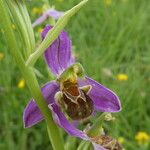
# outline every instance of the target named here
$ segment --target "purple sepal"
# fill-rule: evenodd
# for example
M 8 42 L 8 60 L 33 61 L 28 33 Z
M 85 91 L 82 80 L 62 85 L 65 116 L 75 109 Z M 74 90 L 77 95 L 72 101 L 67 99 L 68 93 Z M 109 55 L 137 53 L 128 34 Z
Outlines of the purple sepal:
M 60 18 L 64 13 L 65 12 L 58 11 L 54 9 L 48 9 L 50 10 L 46 10 L 42 15 L 43 16 L 41 16 L 36 20 L 35 21 L 32 25 L 32 27 L 34 27 L 41 24 L 42 23 L 49 17 L 52 17 L 56 20 Z
M 27 128 L 31 127 L 44 119 L 44 118 L 39 109 L 34 101 L 35 100 L 30 100 L 28 104 L 24 110 L 23 117 L 23 119 L 24 127 Z
M 52 103 L 54 104 L 50 104 L 49 107 L 51 109 L 53 117 L 56 123 L 62 128 L 69 134 L 72 136 L 78 137 L 84 139 L 84 140 L 88 140 L 89 139 L 87 135 L 82 131 L 78 129 L 72 124 L 69 122 L 65 116 L 61 111 L 59 107 L 56 103 Z
M 32 126 L 36 124 L 44 119 L 43 116 L 40 111 L 34 100 L 30 100 L 30 101 L 27 105 L 24 111 L 23 115 L 23 119 L 24 127 L 27 128 Z M 51 82 L 50 82 L 44 85 L 41 90 L 45 100 L 46 100 L 47 104 L 53 103 L 54 101 L 54 97 L 55 93 L 59 90 L 59 88 L 58 84 L 54 81 L 53 81 Z
M 75 61 L 71 53 L 71 49 L 72 45 L 71 40 L 69 38 L 68 34 L 64 31 L 62 31 L 58 38 L 51 44 L 45 52 L 45 58 L 46 62 L 53 73 L 53 74 L 57 76 L 61 74 L 64 70 L 74 63 Z M 48 25 L 47 24 L 42 33 L 42 38 L 45 38 L 46 35 L 49 30 L 52 29 L 52 26 Z
M 79 85 L 82 86 L 87 85 L 91 85 L 92 87 L 92 88 L 88 95 L 89 95 L 91 99 L 92 99 L 94 104 L 95 110 L 105 112 L 117 112 L 121 110 L 121 106 L 120 101 L 117 95 L 113 92 L 107 88 L 100 84 L 96 81 L 86 76 L 86 80 L 79 80 Z

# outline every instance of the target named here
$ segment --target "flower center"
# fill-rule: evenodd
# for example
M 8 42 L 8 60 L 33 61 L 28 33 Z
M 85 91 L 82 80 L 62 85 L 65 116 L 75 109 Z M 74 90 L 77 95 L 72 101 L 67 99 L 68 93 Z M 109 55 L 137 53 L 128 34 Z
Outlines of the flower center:
M 78 87 L 78 84 L 76 83 L 71 82 L 68 80 L 63 83 L 63 88 L 61 89 L 62 93 L 62 97 L 59 103 L 63 108 L 64 110 L 71 119 L 76 120 L 82 120 L 87 118 L 92 114 L 93 110 L 93 102 L 90 97 L 89 97 L 84 89 Z

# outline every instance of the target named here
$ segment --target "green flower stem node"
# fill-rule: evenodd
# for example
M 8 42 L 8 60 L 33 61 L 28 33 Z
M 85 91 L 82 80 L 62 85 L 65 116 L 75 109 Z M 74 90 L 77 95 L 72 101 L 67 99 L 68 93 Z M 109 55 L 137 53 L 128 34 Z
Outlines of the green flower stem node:
M 104 112 L 104 114 L 103 112 L 92 126 L 87 132 L 88 136 L 92 138 L 93 137 L 99 136 L 99 135 L 103 134 L 103 129 L 102 125 L 104 120 L 106 120 L 106 116 L 110 113 Z
M 89 0 L 83 0 L 83 1 L 79 3 L 79 4 L 75 6 L 71 9 L 66 12 L 57 22 L 53 28 L 53 29 L 48 32 L 45 38 L 34 53 L 31 54 L 26 62 L 26 65 L 29 66 L 33 66 L 37 60 L 44 52 L 52 43 L 58 36 L 61 32 L 63 29 L 67 24 L 70 18 L 78 12 L 88 1 Z
M 84 74 L 84 69 L 80 63 L 76 63 L 74 64 L 68 68 L 68 69 L 63 72 L 57 80 L 59 83 L 64 83 L 62 82 L 69 80 L 73 80 L 71 81 L 77 80 L 78 77 L 83 78 L 84 78 L 85 72 Z

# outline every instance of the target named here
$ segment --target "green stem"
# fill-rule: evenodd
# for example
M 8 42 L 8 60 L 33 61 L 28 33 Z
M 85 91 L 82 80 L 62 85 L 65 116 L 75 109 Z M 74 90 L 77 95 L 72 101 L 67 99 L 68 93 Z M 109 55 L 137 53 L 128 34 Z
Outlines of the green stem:
M 40 88 L 37 81 L 36 77 L 31 68 L 28 70 L 27 70 L 25 78 L 26 78 L 27 83 L 32 95 L 33 95 L 34 99 L 37 100 L 36 102 L 41 111 L 45 118 L 47 125 L 48 130 L 48 134 L 52 144 L 54 150 L 63 150 L 64 148 L 63 149 L 63 144 L 60 133 L 59 134 L 59 130 L 58 128 L 54 122 L 46 103 L 45 102 L 45 101 L 41 93 Z
M 53 29 L 48 32 L 45 38 L 35 52 L 31 54 L 29 58 L 26 62 L 26 65 L 29 66 L 33 66 L 37 60 L 52 43 L 58 36 L 66 25 L 71 17 L 79 11 L 82 7 L 83 6 L 87 3 L 88 0 L 83 0 L 83 1 L 79 3 L 79 4 L 75 6 L 71 9 L 66 12 L 57 22 L 55 26 L 54 25 Z
M 41 92 L 40 87 L 37 80 L 32 68 L 28 67 L 26 67 L 25 63 L 18 47 L 17 44 L 14 33 L 11 27 L 11 23 L 10 18 L 7 12 L 8 11 L 6 5 L 5 6 L 5 1 L 1 0 L 0 1 L 0 19 L 4 29 L 4 33 L 6 40 L 6 42 L 9 48 L 11 54 L 14 58 L 22 74 L 26 81 L 28 87 L 40 110 L 44 117 L 46 121 L 49 132 L 52 145 L 54 150 L 64 150 L 63 145 L 59 131 L 59 130 L 54 122 L 51 114 L 43 97 Z
M 91 137 L 93 137 L 97 136 L 101 134 L 101 132 L 103 132 L 102 124 L 105 119 L 105 116 L 109 113 L 105 112 L 104 113 L 100 115 L 98 119 L 96 121 L 88 132 L 87 134 Z

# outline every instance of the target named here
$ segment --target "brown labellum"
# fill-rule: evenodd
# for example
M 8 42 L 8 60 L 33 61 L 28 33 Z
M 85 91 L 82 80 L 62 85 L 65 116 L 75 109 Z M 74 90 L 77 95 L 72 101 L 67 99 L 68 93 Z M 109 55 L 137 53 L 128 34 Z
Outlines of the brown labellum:
M 94 142 L 100 145 L 106 149 L 109 150 L 123 150 L 123 149 L 119 142 L 111 137 L 107 135 L 100 135 L 102 136 L 98 136 L 92 139 Z
M 91 99 L 87 94 L 87 93 L 88 92 L 83 89 L 78 88 L 78 87 L 77 83 L 73 83 L 68 81 L 63 84 L 62 93 L 62 97 L 60 101 L 59 102 L 64 109 L 67 114 L 71 119 L 76 120 L 82 120 L 87 118 L 92 114 L 93 110 L 93 103 Z

